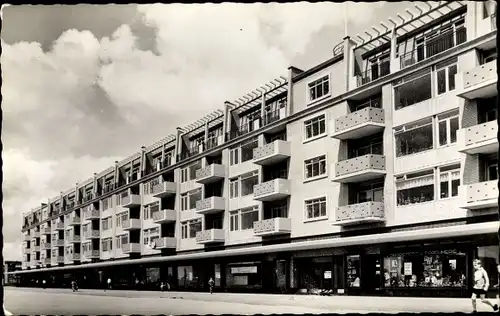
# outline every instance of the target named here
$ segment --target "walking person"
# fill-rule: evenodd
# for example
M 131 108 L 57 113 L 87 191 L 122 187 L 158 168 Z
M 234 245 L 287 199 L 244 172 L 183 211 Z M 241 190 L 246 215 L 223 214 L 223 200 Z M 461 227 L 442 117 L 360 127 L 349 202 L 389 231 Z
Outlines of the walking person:
M 471 299 L 472 299 L 473 312 L 476 313 L 477 311 L 477 307 L 476 300 L 479 295 L 481 302 L 492 307 L 494 311 L 498 311 L 498 306 L 494 305 L 486 299 L 487 291 L 489 287 L 489 278 L 487 273 L 481 265 L 480 259 L 475 259 L 473 263 L 474 271 L 474 285 L 472 291 L 472 295 Z
M 209 287 L 210 291 L 210 294 L 213 294 L 213 290 L 215 283 L 212 277 L 211 276 L 208 282 Z
M 497 280 L 497 284 L 493 287 L 497 289 L 497 293 L 496 296 L 497 302 L 493 308 L 494 308 L 494 310 L 498 311 L 500 303 L 500 296 L 498 292 L 498 290 L 500 282 L 500 263 L 498 264 L 497 265 L 497 271 L 498 275 Z
M 42 280 L 43 288 L 46 289 L 46 280 L 44 279 Z
M 111 285 L 111 280 L 109 277 L 107 280 L 107 289 L 111 290 L 112 286 Z M 106 292 L 106 287 L 105 290 Z

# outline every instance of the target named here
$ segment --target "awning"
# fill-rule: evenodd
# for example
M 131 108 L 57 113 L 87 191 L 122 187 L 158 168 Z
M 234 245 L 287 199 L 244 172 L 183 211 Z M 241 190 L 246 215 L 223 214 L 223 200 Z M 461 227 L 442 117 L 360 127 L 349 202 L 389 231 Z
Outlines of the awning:
M 482 223 L 441 227 L 376 234 L 321 240 L 307 241 L 285 244 L 263 246 L 206 252 L 157 257 L 135 259 L 129 260 L 118 260 L 78 265 L 38 269 L 12 272 L 12 274 L 32 273 L 43 272 L 89 268 L 97 268 L 111 266 L 153 263 L 203 259 L 209 258 L 271 253 L 294 251 L 313 250 L 317 249 L 377 244 L 413 241 L 426 240 L 430 240 L 497 233 L 499 229 L 499 221 Z

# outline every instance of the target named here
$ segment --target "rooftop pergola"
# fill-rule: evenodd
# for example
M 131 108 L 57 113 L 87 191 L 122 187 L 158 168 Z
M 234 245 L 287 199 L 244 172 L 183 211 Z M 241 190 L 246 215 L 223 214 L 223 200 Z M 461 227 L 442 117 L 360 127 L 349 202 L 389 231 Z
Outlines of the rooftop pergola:
M 422 27 L 429 23 L 450 13 L 466 5 L 466 1 L 441 1 L 437 2 L 422 2 L 422 5 L 414 4 L 414 11 L 407 9 L 405 14 L 397 13 L 397 19 L 390 18 L 388 23 L 380 23 L 382 30 L 372 25 L 372 33 L 365 31 L 363 35 L 358 34 L 351 40 L 356 44 L 355 49 L 362 47 L 371 50 L 391 42 L 391 30 L 395 29 L 395 36 L 399 37 Z
M 220 124 L 224 122 L 224 110 L 218 109 L 206 115 L 202 118 L 192 123 L 181 129 L 183 134 L 189 137 L 200 133 L 204 131 L 206 125 L 208 124 L 209 129 Z
M 276 78 L 256 89 L 232 102 L 233 106 L 231 110 L 236 112 L 238 115 L 260 104 L 261 104 L 263 94 L 272 98 L 287 91 L 288 78 L 281 76 Z
M 149 146 L 145 147 L 145 150 L 147 154 L 157 154 L 157 151 L 161 152 L 162 149 L 164 145 L 168 145 L 172 143 L 176 144 L 175 143 L 176 139 L 176 136 L 171 134 L 163 138 Z

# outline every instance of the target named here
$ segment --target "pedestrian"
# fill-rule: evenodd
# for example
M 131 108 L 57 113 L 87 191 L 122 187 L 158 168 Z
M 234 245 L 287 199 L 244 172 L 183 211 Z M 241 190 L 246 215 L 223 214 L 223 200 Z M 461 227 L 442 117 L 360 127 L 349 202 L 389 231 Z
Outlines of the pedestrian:
M 111 290 L 112 288 L 111 284 L 111 280 L 109 277 L 107 280 L 107 288 Z
M 497 283 L 498 281 L 497 285 L 495 285 L 496 290 L 497 288 L 497 292 L 496 296 L 497 302 L 494 307 L 494 310 L 498 310 L 499 309 L 500 301 L 500 296 L 498 290 L 500 282 L 500 263 L 498 264 L 497 265 L 497 274 L 498 272 Z
M 492 307 L 494 311 L 498 311 L 498 306 L 494 305 L 486 299 L 487 291 L 489 287 L 489 278 L 487 273 L 481 265 L 480 259 L 476 259 L 473 261 L 474 273 L 474 283 L 472 291 L 472 298 L 471 296 L 472 302 L 473 312 L 475 313 L 477 312 L 476 301 L 478 295 L 481 300 L 481 302 Z
M 43 285 L 44 290 L 46 287 L 46 281 L 47 280 L 43 279 L 42 283 Z
M 210 291 L 210 294 L 213 294 L 213 290 L 215 283 L 212 277 L 211 276 L 208 282 L 209 287 Z

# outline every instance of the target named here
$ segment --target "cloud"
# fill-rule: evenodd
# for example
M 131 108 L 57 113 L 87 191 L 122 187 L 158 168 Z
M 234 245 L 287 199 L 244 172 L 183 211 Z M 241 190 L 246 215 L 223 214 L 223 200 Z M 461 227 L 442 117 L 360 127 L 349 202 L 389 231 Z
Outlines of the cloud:
M 49 47 L 48 40 L 31 28 L 29 32 L 11 32 L 8 42 L 2 40 L 3 114 L 4 176 L 4 235 L 6 243 L 20 243 L 21 214 L 51 197 L 113 164 L 113 160 L 118 160 L 175 131 L 175 127 L 188 124 L 214 109 L 222 108 L 224 100 L 236 99 L 273 78 L 286 74 L 287 66 L 299 62 L 308 67 L 321 61 L 319 51 L 329 56 L 334 45 L 342 40 L 344 17 L 341 4 L 329 3 L 258 4 L 246 5 L 225 3 L 218 5 L 168 5 L 158 4 L 134 6 L 134 14 L 120 7 L 124 14 L 120 21 L 128 21 L 106 33 L 96 28 L 112 10 L 108 8 L 94 20 L 86 19 L 92 32 L 84 30 L 79 17 L 72 27 L 71 19 L 61 19 L 56 29 L 65 28 Z M 381 4 L 364 4 L 355 6 L 356 16 L 364 16 L 363 22 L 372 21 Z M 54 14 L 44 7 L 39 13 L 45 22 Z M 76 8 L 90 17 L 99 7 Z M 38 42 L 29 40 L 33 38 L 43 38 Z M 19 252 L 5 256 L 19 256 Z M 9 9 L 3 15 L 8 19 Z

